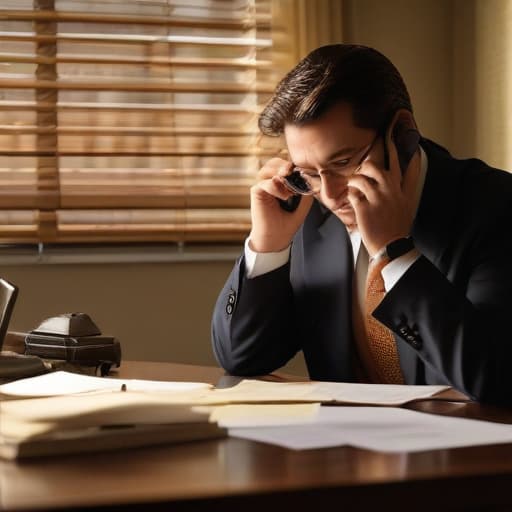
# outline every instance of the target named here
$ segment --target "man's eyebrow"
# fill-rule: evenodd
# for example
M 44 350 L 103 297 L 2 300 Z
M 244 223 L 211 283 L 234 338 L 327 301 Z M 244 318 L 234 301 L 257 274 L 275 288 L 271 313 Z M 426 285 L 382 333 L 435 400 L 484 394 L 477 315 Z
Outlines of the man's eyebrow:
M 349 147 L 338 150 L 330 155 L 326 160 L 326 162 L 329 162 L 337 158 L 344 157 L 351 155 L 352 155 L 358 151 L 357 148 Z
M 357 153 L 360 149 L 360 148 L 347 147 L 342 149 L 338 150 L 333 153 L 325 160 L 325 164 L 327 164 L 335 159 L 342 157 L 346 157 L 351 156 Z M 294 166 L 304 169 L 308 169 L 308 168 L 304 166 L 298 165 L 294 162 L 292 162 Z

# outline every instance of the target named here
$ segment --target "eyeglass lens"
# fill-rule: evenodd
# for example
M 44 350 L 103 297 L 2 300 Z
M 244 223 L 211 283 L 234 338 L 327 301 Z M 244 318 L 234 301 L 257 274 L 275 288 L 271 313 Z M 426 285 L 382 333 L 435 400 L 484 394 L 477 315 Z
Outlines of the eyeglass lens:
M 296 170 L 290 174 L 284 177 L 285 183 L 292 192 L 303 195 L 308 195 L 314 193 L 313 189 L 311 185 L 303 176 L 300 172 Z

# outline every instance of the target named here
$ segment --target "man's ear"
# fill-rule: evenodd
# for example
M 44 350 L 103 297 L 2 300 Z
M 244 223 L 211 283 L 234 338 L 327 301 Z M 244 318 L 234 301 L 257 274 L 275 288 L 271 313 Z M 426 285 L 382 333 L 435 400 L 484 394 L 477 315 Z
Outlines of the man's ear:
M 412 113 L 405 109 L 399 109 L 394 115 L 386 131 L 386 143 L 385 145 L 386 149 L 385 153 L 387 158 L 386 167 L 389 168 L 389 158 L 388 149 L 392 140 L 397 150 L 400 168 L 403 175 L 419 146 L 420 136 L 417 126 Z

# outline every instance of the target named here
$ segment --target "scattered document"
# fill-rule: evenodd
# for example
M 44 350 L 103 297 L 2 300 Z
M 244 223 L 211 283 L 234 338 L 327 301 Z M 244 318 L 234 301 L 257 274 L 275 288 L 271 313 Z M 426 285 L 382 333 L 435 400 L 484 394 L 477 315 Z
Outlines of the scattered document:
M 315 449 L 347 445 L 382 452 L 411 452 L 483 445 L 508 443 L 512 442 L 512 425 L 501 424 L 484 421 L 436 415 L 392 407 L 338 407 L 322 406 L 314 420 L 302 425 L 290 425 L 284 428 L 274 426 L 251 428 L 229 428 L 229 435 L 235 437 L 272 444 L 294 450 Z
M 208 395 L 211 403 L 259 403 L 296 402 L 313 402 L 351 404 L 365 404 L 395 406 L 401 405 L 416 399 L 427 398 L 450 388 L 448 386 L 364 384 L 313 381 L 301 382 L 272 382 L 246 379 L 231 388 L 215 389 Z
M 58 371 L 38 376 L 17 380 L 0 386 L 0 394 L 21 397 L 34 397 L 57 396 L 100 391 L 119 391 L 122 386 L 124 390 L 137 391 L 143 391 L 178 392 L 212 388 L 211 384 L 192 382 L 174 382 L 128 379 L 106 378 L 83 375 L 64 371 Z
M 57 396 L 102 391 L 135 391 L 166 394 L 169 402 L 203 405 L 213 405 L 247 403 L 330 403 L 398 406 L 413 400 L 427 398 L 449 388 L 448 386 L 364 384 L 313 381 L 301 382 L 274 382 L 246 379 L 232 387 L 217 389 L 208 383 L 188 382 L 172 382 L 93 377 L 62 371 L 19 380 L 0 386 L 0 394 L 21 397 Z
M 104 450 L 179 440 L 221 437 L 227 428 L 231 436 L 273 444 L 297 450 L 349 445 L 384 452 L 406 452 L 512 442 L 512 426 L 476 420 L 435 415 L 397 408 L 411 401 L 433 397 L 450 387 L 340 383 L 314 381 L 304 382 L 274 382 L 246 379 L 230 388 L 215 389 L 211 384 L 196 382 L 172 382 L 94 377 L 59 371 L 50 374 L 19 380 L 0 386 L 0 394 L 9 395 L 9 400 L 0 401 L 0 456 L 12 458 L 57 453 L 69 453 L 91 449 Z

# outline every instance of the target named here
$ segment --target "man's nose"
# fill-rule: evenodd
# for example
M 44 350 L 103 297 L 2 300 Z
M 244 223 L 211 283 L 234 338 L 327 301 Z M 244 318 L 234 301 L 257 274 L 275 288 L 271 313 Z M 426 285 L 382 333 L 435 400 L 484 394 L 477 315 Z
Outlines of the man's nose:
M 335 177 L 327 175 L 323 175 L 321 184 L 322 190 L 322 195 L 327 199 L 337 200 L 342 194 L 346 192 L 347 188 L 347 180 L 339 177 Z

